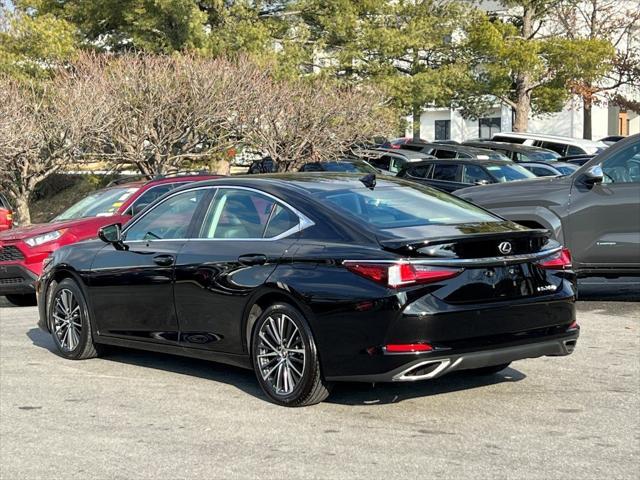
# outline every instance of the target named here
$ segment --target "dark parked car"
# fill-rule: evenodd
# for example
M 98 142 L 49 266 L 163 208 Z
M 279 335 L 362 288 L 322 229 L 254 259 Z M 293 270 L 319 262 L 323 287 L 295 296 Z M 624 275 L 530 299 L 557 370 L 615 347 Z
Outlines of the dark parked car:
M 481 185 L 529 179 L 536 176 L 524 168 L 510 161 L 457 159 L 453 160 L 439 160 L 435 159 L 410 164 L 398 173 L 398 177 L 431 186 L 447 192 L 451 192 L 474 185 Z
M 575 283 L 568 252 L 543 231 L 525 228 L 442 192 L 392 178 L 302 173 L 287 176 L 230 178 L 191 185 L 164 196 L 121 229 L 118 224 L 102 228 L 100 241 L 86 242 L 57 250 L 48 262 L 39 285 L 40 327 L 50 332 L 61 355 L 72 360 L 96 357 L 105 343 L 209 359 L 253 369 L 264 392 L 277 404 L 292 406 L 309 405 L 327 398 L 331 381 L 412 381 L 434 378 L 456 370 L 473 370 L 480 374 L 497 372 L 515 360 L 546 355 L 567 355 L 574 349 L 579 332 L 574 313 Z
M 377 173 L 377 170 L 367 162 L 355 159 L 340 159 L 342 160 L 308 163 L 304 164 L 299 170 L 301 172 L 330 172 L 353 173 Z
M 359 157 L 365 160 L 384 174 L 395 175 L 408 164 L 435 158 L 434 156 L 408 150 L 385 149 L 362 150 L 358 152 Z
M 606 143 L 607 145 L 611 145 L 617 142 L 626 138 L 626 136 L 620 135 L 611 135 L 600 139 L 600 142 Z
M 503 142 L 483 141 L 466 141 L 463 145 L 493 150 L 504 155 L 508 158 L 515 162 L 526 162 L 535 161 L 554 162 L 561 156 L 556 152 L 538 147 L 520 144 Z
M 402 145 L 402 149 L 415 151 L 431 155 L 441 159 L 470 159 L 474 158 L 481 159 L 504 160 L 509 160 L 509 158 L 502 154 L 489 149 L 478 148 L 459 144 L 445 143 L 434 143 L 412 142 L 408 142 Z
M 542 162 L 520 162 L 519 165 L 525 168 L 534 174 L 534 175 L 539 177 L 544 176 L 555 176 L 570 175 L 580 167 L 572 163 L 560 162 L 557 161 L 552 163 Z
M 492 138 L 493 141 L 530 145 L 550 150 L 557 152 L 560 156 L 564 156 L 601 153 L 609 146 L 601 141 L 596 141 L 563 136 L 547 135 L 524 132 L 520 133 L 516 132 L 501 132 L 495 134 Z
M 375 173 L 378 171 L 366 162 L 353 158 L 343 158 L 339 160 L 323 162 L 310 162 L 305 164 L 300 167 L 299 171 L 304 172 L 318 172 L 322 171 L 331 172 L 356 173 Z M 256 174 L 275 173 L 277 167 L 274 161 L 269 156 L 262 159 L 254 161 L 249 168 L 248 174 Z
M 590 160 L 570 176 L 537 179 L 502 185 L 493 185 L 480 188 L 470 188 L 455 193 L 459 196 L 490 209 L 503 217 L 531 227 L 548 229 L 556 239 L 569 247 L 573 253 L 574 265 L 579 275 L 603 275 L 612 276 L 640 274 L 640 135 L 634 135 L 611 146 L 603 153 Z

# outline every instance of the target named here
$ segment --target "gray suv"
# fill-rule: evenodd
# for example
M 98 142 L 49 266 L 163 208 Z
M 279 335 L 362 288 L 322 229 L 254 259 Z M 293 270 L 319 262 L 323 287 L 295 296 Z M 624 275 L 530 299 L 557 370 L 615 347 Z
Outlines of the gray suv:
M 530 227 L 547 229 L 572 251 L 574 268 L 580 276 L 600 275 L 607 276 L 640 275 L 640 135 L 634 135 L 622 140 L 586 163 L 571 175 L 562 177 L 545 177 L 529 180 L 468 188 L 457 191 L 456 195 L 493 211 L 501 216 Z

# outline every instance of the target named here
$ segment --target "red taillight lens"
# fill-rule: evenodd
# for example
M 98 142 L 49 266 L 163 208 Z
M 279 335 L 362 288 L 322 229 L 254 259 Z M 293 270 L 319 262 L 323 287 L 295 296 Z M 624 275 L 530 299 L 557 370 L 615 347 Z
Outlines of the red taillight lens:
M 400 353 L 423 352 L 432 351 L 433 347 L 427 343 L 413 343 L 409 344 L 390 344 L 383 347 L 386 352 L 393 353 Z
M 344 264 L 346 268 L 355 273 L 369 279 L 393 288 L 406 285 L 431 283 L 452 278 L 460 274 L 462 270 L 458 269 L 435 267 L 426 265 L 407 263 L 395 263 L 383 264 L 369 263 L 354 261 L 345 261 Z
M 546 260 L 539 263 L 539 267 L 546 269 L 559 269 L 557 270 L 571 269 L 572 265 L 572 258 L 569 249 L 563 248 L 562 250 L 550 258 Z

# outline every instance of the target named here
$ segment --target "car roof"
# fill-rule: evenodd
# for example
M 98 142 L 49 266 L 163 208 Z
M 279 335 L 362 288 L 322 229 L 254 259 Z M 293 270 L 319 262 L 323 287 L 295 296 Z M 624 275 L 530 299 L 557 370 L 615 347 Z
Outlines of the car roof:
M 464 145 L 481 148 L 480 145 L 486 145 L 486 148 L 489 149 L 497 148 L 506 150 L 524 152 L 549 152 L 556 153 L 551 150 L 536 146 L 519 144 L 506 142 L 490 141 L 476 140 L 478 141 L 469 141 L 463 142 L 463 146 Z
M 431 158 L 434 156 L 425 153 L 402 149 L 382 148 L 377 148 L 373 149 L 369 149 L 362 151 L 365 153 L 374 153 L 382 155 L 390 155 L 400 156 L 410 161 L 416 159 L 426 159 Z
M 580 146 L 591 146 L 602 147 L 607 145 L 603 143 L 604 142 L 585 139 L 582 139 L 565 136 L 551 135 L 522 132 L 498 132 L 491 138 L 500 137 L 532 139 L 561 143 Z
M 495 154 L 494 150 L 481 148 L 460 144 L 438 143 L 410 142 L 409 142 L 405 145 L 410 145 L 434 148 L 440 150 L 462 152 L 479 155 Z

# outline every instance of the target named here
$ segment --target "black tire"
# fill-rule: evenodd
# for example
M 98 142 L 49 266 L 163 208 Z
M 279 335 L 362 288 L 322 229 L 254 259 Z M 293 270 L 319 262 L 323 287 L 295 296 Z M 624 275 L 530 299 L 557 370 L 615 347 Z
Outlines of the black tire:
M 37 306 L 36 295 L 34 294 L 9 294 L 5 295 L 6 299 L 12 304 L 16 306 L 24 307 L 31 306 Z
M 316 345 L 312 333 L 304 316 L 296 308 L 280 302 L 265 309 L 254 324 L 251 339 L 251 356 L 256 376 L 263 390 L 272 402 L 282 406 L 299 407 L 320 403 L 329 396 L 331 385 L 323 379 Z M 272 335 L 271 326 L 276 325 L 281 317 L 284 326 L 282 327 L 283 335 L 279 345 L 275 345 L 277 336 Z M 266 344 L 264 338 L 268 340 L 270 347 Z M 277 349 L 281 352 L 273 354 Z M 270 376 L 266 374 L 273 370 Z M 282 388 L 278 387 L 282 382 Z
M 498 365 L 490 366 L 474 369 L 467 370 L 468 373 L 473 375 L 484 376 L 492 375 L 496 374 L 505 369 L 508 368 L 511 362 L 506 363 Z
M 48 295 L 47 316 L 51 333 L 57 349 L 60 355 L 67 359 L 78 360 L 93 358 L 98 356 L 99 350 L 93 341 L 90 313 L 82 290 L 72 278 L 67 278 L 53 286 L 52 292 Z M 64 314 L 63 307 L 68 303 L 69 315 Z M 69 302 L 70 297 L 73 301 Z M 65 320 L 61 321 L 64 316 Z

